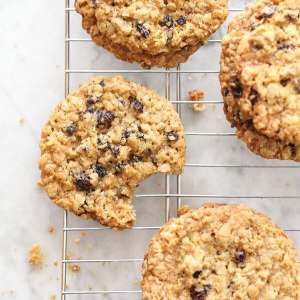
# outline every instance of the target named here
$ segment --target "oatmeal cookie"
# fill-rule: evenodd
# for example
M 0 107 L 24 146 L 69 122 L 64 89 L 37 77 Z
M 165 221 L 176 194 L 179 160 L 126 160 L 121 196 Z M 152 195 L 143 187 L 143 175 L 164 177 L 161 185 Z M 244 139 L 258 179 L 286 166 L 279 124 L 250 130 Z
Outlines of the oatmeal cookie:
M 132 204 L 134 190 L 142 180 L 155 173 L 162 172 L 181 174 L 184 165 L 185 155 L 185 144 L 183 127 L 178 115 L 169 102 L 152 90 L 118 76 L 115 77 L 95 77 L 72 93 L 56 107 L 43 129 L 40 143 L 41 155 L 39 162 L 41 173 L 41 179 L 40 184 L 56 204 L 78 215 L 82 215 L 98 220 L 101 224 L 116 228 L 130 228 L 136 219 Z
M 260 0 L 250 6 L 241 15 L 236 17 L 229 26 L 228 34 L 223 38 L 220 78 L 224 100 L 224 110 L 227 118 L 233 127 L 237 127 L 237 136 L 245 142 L 251 150 L 260 155 L 267 158 L 287 159 L 300 161 L 300 13 L 298 0 Z
M 260 299 L 267 300 L 283 299 L 300 300 L 300 269 L 297 252 L 293 243 L 281 229 L 272 223 L 270 219 L 242 205 L 228 205 L 208 204 L 198 209 L 183 209 L 181 216 L 173 219 L 163 226 L 151 241 L 145 257 L 143 266 L 142 295 L 142 300 L 256 300 Z
M 221 25 L 227 17 L 227 0 L 205 0 L 188 1 L 180 0 L 157 0 L 153 1 L 145 0 L 136 0 L 132 1 L 124 0 L 113 1 L 109 0 L 77 0 L 75 4 L 76 10 L 83 18 L 82 24 L 84 29 L 88 32 L 96 44 L 101 46 L 112 52 L 120 59 L 131 62 L 138 62 L 145 66 L 150 66 L 173 67 L 182 62 L 186 61 L 188 57 L 207 41 L 207 40 Z

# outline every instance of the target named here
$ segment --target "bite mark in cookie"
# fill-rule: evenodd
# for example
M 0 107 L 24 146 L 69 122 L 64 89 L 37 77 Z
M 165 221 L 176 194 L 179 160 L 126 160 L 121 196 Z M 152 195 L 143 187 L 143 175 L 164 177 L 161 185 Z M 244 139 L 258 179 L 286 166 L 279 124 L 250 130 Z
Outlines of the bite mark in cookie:
M 180 174 L 183 168 L 185 157 L 185 145 L 183 128 L 178 115 L 168 100 L 160 96 L 156 92 L 118 76 L 109 78 L 98 77 L 94 78 L 69 95 L 67 99 L 58 104 L 42 131 L 41 144 L 41 157 L 39 163 L 41 171 L 41 185 L 56 204 L 76 214 L 93 218 L 102 224 L 116 228 L 130 228 L 135 220 L 135 213 L 132 204 L 132 200 L 135 188 L 150 175 L 160 172 L 166 172 Z

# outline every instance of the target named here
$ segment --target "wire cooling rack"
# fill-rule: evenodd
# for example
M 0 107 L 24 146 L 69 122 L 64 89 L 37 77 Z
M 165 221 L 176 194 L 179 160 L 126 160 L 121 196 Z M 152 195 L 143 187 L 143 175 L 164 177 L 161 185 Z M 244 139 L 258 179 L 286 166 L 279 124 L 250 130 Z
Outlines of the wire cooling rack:
M 220 70 L 208 69 L 193 69 L 189 70 L 183 69 L 178 64 L 177 68 L 169 70 L 159 69 L 150 70 L 136 69 L 96 69 L 86 68 L 75 69 L 71 68 L 70 60 L 72 45 L 78 42 L 83 43 L 91 42 L 91 38 L 79 38 L 70 33 L 72 24 L 70 16 L 76 12 L 70 0 L 65 0 L 65 95 L 69 94 L 70 86 L 71 76 L 75 74 L 126 74 L 142 74 L 146 73 L 154 76 L 161 73 L 164 77 L 164 92 L 167 99 L 173 103 L 176 108 L 179 115 L 183 117 L 184 113 L 182 107 L 194 103 L 191 101 L 184 100 L 182 96 L 182 76 L 185 74 L 218 74 Z M 143 258 L 113 258 L 107 259 L 103 258 L 99 259 L 70 259 L 67 254 L 67 250 L 70 239 L 69 235 L 73 232 L 81 232 L 86 231 L 90 232 L 105 231 L 109 231 L 109 228 L 99 227 L 78 227 L 70 226 L 68 213 L 64 211 L 63 230 L 62 276 L 61 291 L 61 299 L 64 300 L 72 296 L 79 297 L 88 297 L 86 299 L 91 299 L 92 295 L 98 295 L 96 299 L 108 299 L 107 296 L 112 295 L 116 295 L 117 299 L 134 299 L 138 299 L 141 292 L 139 289 L 108 289 L 102 290 L 80 289 L 68 288 L 67 280 L 68 272 L 68 264 L 110 263 L 118 265 L 125 263 L 141 263 Z M 217 194 L 209 194 L 187 193 L 183 191 L 182 176 L 177 176 L 172 179 L 170 175 L 164 175 L 164 182 L 163 193 L 149 193 L 137 194 L 135 198 L 163 198 L 164 202 L 163 221 L 168 221 L 174 211 L 180 207 L 185 199 L 218 199 L 222 201 L 227 201 L 227 199 L 236 199 L 245 200 L 249 199 L 272 200 L 295 200 L 300 199 L 300 195 L 279 195 L 278 193 L 268 194 L 261 192 L 255 193 L 250 196 L 238 194 L 236 195 L 230 195 L 225 193 Z M 186 163 L 186 172 L 193 172 L 194 168 L 206 170 L 203 172 L 218 171 L 224 168 L 241 170 L 248 169 L 254 169 L 258 172 L 262 172 L 266 169 L 273 170 L 295 169 L 299 168 L 298 164 L 281 162 L 261 163 L 254 162 L 250 163 L 229 163 L 225 164 L 217 163 Z M 187 138 L 193 139 L 198 137 L 213 138 L 224 138 L 234 136 L 234 132 L 223 132 L 215 131 L 211 132 L 203 131 L 193 131 L 185 133 Z M 140 233 L 150 231 L 153 233 L 161 227 L 159 226 L 136 226 L 131 229 Z M 300 227 L 297 223 L 296 228 L 288 227 L 284 229 L 290 233 L 298 234 Z M 223 101 L 219 100 L 213 101 L 202 101 L 203 104 L 212 105 L 222 105 Z M 233 3 L 230 6 L 230 13 L 235 13 L 241 11 L 242 7 L 237 8 Z M 219 44 L 222 40 L 219 38 L 211 38 L 208 43 Z M 98 271 L 99 280 L 103 279 L 100 272 Z M 172 210 L 170 205 L 171 204 L 176 208 Z

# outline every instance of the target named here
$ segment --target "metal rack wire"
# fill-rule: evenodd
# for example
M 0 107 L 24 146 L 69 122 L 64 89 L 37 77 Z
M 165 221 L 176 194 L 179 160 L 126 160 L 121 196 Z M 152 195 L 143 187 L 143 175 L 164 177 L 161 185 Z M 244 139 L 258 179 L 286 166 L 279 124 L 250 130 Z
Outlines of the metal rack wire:
M 65 95 L 69 94 L 70 80 L 70 75 L 78 73 L 82 74 L 87 73 L 99 73 L 104 74 L 123 73 L 127 74 L 132 73 L 164 74 L 165 78 L 165 96 L 171 103 L 175 104 L 178 114 L 182 116 L 182 105 L 193 103 L 192 101 L 187 101 L 182 99 L 181 90 L 181 74 L 218 74 L 219 70 L 181 70 L 180 65 L 174 70 L 161 70 L 120 70 L 114 69 L 110 70 L 86 69 L 70 69 L 70 53 L 71 49 L 70 44 L 74 42 L 90 42 L 91 38 L 78 38 L 70 36 L 70 13 L 75 12 L 74 8 L 70 6 L 70 0 L 65 0 Z M 63 220 L 63 240 L 62 263 L 61 294 L 61 299 L 66 300 L 68 295 L 88 295 L 123 294 L 128 295 L 128 299 L 130 299 L 129 295 L 142 293 L 140 290 L 97 290 L 93 291 L 87 290 L 67 290 L 67 265 L 73 263 L 99 263 L 103 262 L 108 263 L 137 262 L 141 262 L 142 258 L 120 259 L 67 259 L 68 233 L 79 231 L 101 231 L 110 229 L 103 227 L 69 227 L 68 220 L 68 214 L 65 210 Z M 138 194 L 134 197 L 139 198 L 149 197 L 156 198 L 160 197 L 165 199 L 164 220 L 168 221 L 170 217 L 170 202 L 175 198 L 177 208 L 181 207 L 182 199 L 192 198 L 231 199 L 300 199 L 300 195 L 292 196 L 268 195 L 263 195 L 245 196 L 241 195 L 209 194 L 190 194 L 182 193 L 182 179 L 180 175 L 176 177 L 176 193 L 171 193 L 171 186 L 170 175 L 165 175 L 165 180 L 164 193 L 156 194 Z M 283 165 L 233 164 L 190 164 L 186 163 L 185 168 L 248 168 L 273 169 L 278 168 L 283 169 L 294 168 L 299 168 L 300 166 L 287 163 Z M 185 132 L 186 136 L 229 137 L 236 135 L 232 132 Z M 171 74 L 175 75 L 176 85 L 175 99 L 170 100 L 171 82 Z M 158 230 L 160 226 L 136 226 L 131 229 L 137 231 L 154 230 Z M 203 101 L 204 104 L 222 104 L 224 101 Z M 221 39 L 210 39 L 208 43 L 219 43 Z M 287 231 L 294 232 L 300 231 L 300 228 L 296 229 L 283 228 Z M 230 12 L 237 12 L 242 10 L 237 8 L 230 8 Z

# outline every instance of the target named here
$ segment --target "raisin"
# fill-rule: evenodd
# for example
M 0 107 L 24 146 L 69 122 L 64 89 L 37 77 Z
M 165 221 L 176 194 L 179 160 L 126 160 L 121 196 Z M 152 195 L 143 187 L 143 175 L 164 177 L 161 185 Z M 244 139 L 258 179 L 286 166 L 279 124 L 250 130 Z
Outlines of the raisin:
M 192 300 L 204 300 L 207 296 L 207 290 L 203 289 L 204 290 L 197 290 L 195 286 L 192 286 L 190 289 L 190 295 Z
M 115 117 L 113 112 L 105 111 L 97 111 L 97 126 L 101 126 L 110 127 Z
M 100 86 L 104 87 L 105 85 L 105 81 L 103 80 L 102 79 L 99 83 Z
M 260 50 L 263 49 L 263 45 L 259 43 L 255 42 L 254 41 L 253 46 L 256 50 Z
M 236 264 L 240 264 L 244 262 L 245 262 L 246 258 L 246 252 L 243 250 L 237 250 L 234 255 L 234 260 Z
M 235 98 L 239 98 L 242 97 L 243 92 L 243 88 L 242 84 L 238 78 L 237 78 L 233 80 L 231 88 L 232 93 Z
M 272 17 L 275 12 L 276 9 L 274 5 L 270 4 L 268 5 L 263 9 L 261 14 L 258 17 L 258 19 L 264 19 Z
M 145 38 L 147 38 L 150 34 L 150 30 L 146 28 L 143 24 L 139 23 L 137 23 L 136 26 L 137 31 Z
M 161 26 L 167 26 L 165 27 L 169 28 L 173 27 L 174 23 L 172 16 L 168 15 L 166 15 L 162 21 L 160 23 Z
M 107 175 L 107 171 L 106 170 L 101 164 L 97 163 L 95 166 L 95 170 L 99 177 L 103 177 L 102 178 L 106 176 Z
M 139 101 L 136 97 L 131 97 L 130 99 L 132 108 L 137 112 L 139 113 L 143 113 L 144 107 L 143 103 Z
M 93 105 L 95 103 L 93 98 L 91 97 L 89 97 L 86 102 L 86 105 L 89 106 Z
M 292 49 L 296 47 L 295 46 L 287 42 L 279 42 L 277 45 L 277 49 L 280 50 L 284 50 L 292 48 Z
M 85 172 L 81 172 L 75 179 L 75 183 L 77 190 L 81 191 L 90 192 L 93 190 L 93 186 L 90 181 L 91 179 Z
M 202 273 L 202 271 L 195 271 L 193 274 L 193 278 L 198 279 L 196 278 L 200 278 L 199 277 Z
M 280 80 L 280 84 L 284 87 L 286 87 L 289 82 L 290 82 L 290 78 L 284 78 Z
M 182 26 L 182 25 L 186 24 L 186 18 L 184 16 L 180 16 L 176 21 L 177 24 Z
M 256 103 L 259 97 L 259 95 L 257 91 L 253 86 L 250 91 L 249 98 L 249 99 L 253 106 L 255 103 Z
M 173 131 L 169 131 L 171 132 L 167 132 L 166 135 L 166 136 L 169 141 L 177 141 L 179 137 L 178 134 Z
M 74 134 L 77 130 L 77 127 L 75 123 L 72 123 L 66 127 L 66 133 L 70 136 Z

